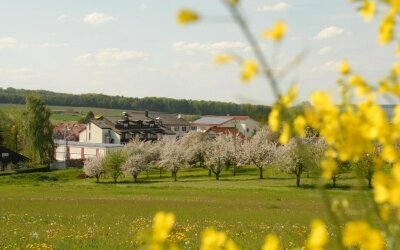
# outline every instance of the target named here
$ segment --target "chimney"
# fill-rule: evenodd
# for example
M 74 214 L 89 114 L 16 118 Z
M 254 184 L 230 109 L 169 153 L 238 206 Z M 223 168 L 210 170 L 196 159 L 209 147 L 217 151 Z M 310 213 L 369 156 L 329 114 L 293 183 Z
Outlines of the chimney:
M 149 115 L 147 109 L 145 112 L 145 117 L 149 117 L 147 116 Z
M 177 114 L 177 118 L 180 119 L 182 118 L 182 115 L 181 114 Z

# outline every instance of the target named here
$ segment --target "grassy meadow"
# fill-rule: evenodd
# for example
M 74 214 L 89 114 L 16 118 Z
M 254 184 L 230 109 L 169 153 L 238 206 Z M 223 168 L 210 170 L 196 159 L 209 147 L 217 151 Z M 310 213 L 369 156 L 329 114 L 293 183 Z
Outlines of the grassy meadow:
M 48 105 L 47 107 L 51 110 L 65 110 L 72 111 L 69 113 L 52 113 L 50 119 L 54 122 L 69 122 L 78 121 L 81 117 L 85 117 L 88 112 L 91 111 L 96 115 L 110 115 L 108 116 L 116 115 L 120 115 L 125 110 L 113 109 L 100 108 L 80 107 L 58 106 L 54 106 Z M 25 106 L 24 104 L 0 104 L 0 110 L 1 110 L 7 113 L 24 110 Z M 77 112 L 79 113 L 72 113 Z
M 335 231 L 330 221 L 321 197 L 327 195 L 339 201 L 346 198 L 350 204 L 346 211 L 346 215 L 356 218 L 364 213 L 365 206 L 364 202 L 369 196 L 370 191 L 359 185 L 350 175 L 338 181 L 340 187 L 323 192 L 314 187 L 318 179 L 304 176 L 302 188 L 296 188 L 294 178 L 285 174 L 267 172 L 267 178 L 259 181 L 256 169 L 250 168 L 241 168 L 237 176 L 233 176 L 231 171 L 225 171 L 219 181 L 207 176 L 207 170 L 195 168 L 178 172 L 178 181 L 174 183 L 169 172 L 163 172 L 161 179 L 159 172 L 141 173 L 139 183 L 133 183 L 130 176 L 122 177 L 117 184 L 113 184 L 111 179 L 102 179 L 100 183 L 95 183 L 95 179 L 82 179 L 78 177 L 81 173 L 81 169 L 70 169 L 50 172 L 0 176 L 0 249 L 42 248 L 46 246 L 56 249 L 135 249 L 139 247 L 138 233 L 149 229 L 153 215 L 160 210 L 174 212 L 177 222 L 171 238 L 185 249 L 197 249 L 202 229 L 210 226 L 226 232 L 244 249 L 260 249 L 266 234 L 273 232 L 279 235 L 285 247 L 302 247 L 309 231 L 309 223 L 314 218 L 321 218 L 328 222 L 329 231 L 335 236 Z

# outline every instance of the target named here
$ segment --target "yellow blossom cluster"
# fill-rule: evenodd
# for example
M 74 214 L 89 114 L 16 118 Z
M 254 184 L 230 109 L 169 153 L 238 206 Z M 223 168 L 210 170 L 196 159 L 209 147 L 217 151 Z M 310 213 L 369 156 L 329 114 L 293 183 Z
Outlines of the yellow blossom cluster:
M 356 246 L 357 246 L 361 249 L 368 250 L 380 250 L 385 249 L 385 242 L 383 237 L 379 230 L 373 229 L 364 221 L 351 221 L 346 224 L 343 233 L 343 245 L 350 248 Z
M 306 125 L 306 121 L 304 117 L 300 115 L 300 116 L 296 117 L 293 123 L 288 122 L 289 115 L 287 111 L 290 106 L 292 106 L 297 97 L 298 91 L 298 85 L 294 85 L 290 87 L 285 95 L 282 95 L 273 107 L 270 113 L 268 121 L 270 127 L 272 131 L 278 131 L 282 126 L 282 131 L 279 139 L 280 143 L 285 144 L 290 140 L 291 134 L 293 130 L 299 133 L 304 135 L 304 130 Z
M 397 217 L 400 219 L 400 163 L 396 163 L 391 170 L 390 174 L 381 171 L 375 174 L 375 182 L 374 193 L 375 201 L 379 204 L 388 204 L 398 209 Z
M 204 231 L 203 230 L 202 236 L 200 250 L 217 250 L 215 249 L 222 250 L 237 250 L 238 248 L 237 246 L 231 238 L 230 240 L 224 232 L 215 231 L 217 230 L 210 228 L 209 228 Z

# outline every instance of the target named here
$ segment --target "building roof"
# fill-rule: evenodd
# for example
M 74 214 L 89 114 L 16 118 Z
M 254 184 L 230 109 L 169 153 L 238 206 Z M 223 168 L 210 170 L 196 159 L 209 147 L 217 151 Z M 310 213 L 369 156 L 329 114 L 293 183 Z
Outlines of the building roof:
M 78 141 L 79 139 L 79 133 L 85 129 L 86 128 L 86 124 L 66 122 L 61 122 L 63 123 L 58 123 L 54 125 L 53 132 L 53 139 L 63 139 L 67 136 L 69 140 L 73 140 Z M 69 130 L 67 132 L 67 126 Z
M 68 145 L 73 146 L 91 147 L 96 148 L 119 148 L 124 146 L 120 144 L 96 143 L 82 142 L 71 141 L 68 141 Z M 62 146 L 63 145 L 66 145 L 66 141 L 64 140 L 54 140 L 54 144 Z
M 11 162 L 15 164 L 19 162 L 25 162 L 29 160 L 30 159 L 26 157 L 5 147 L 1 146 L 0 147 L 0 162 L 4 162 L 7 163 Z
M 199 119 L 194 121 L 192 124 L 193 125 L 203 125 L 214 126 L 221 125 L 229 121 L 234 120 L 245 120 L 250 118 L 247 116 L 204 116 Z
M 162 125 L 163 125 L 160 121 L 147 116 L 145 112 L 129 112 L 122 116 L 110 116 L 102 117 L 98 120 L 94 119 L 90 121 L 102 129 L 110 129 L 114 131 L 119 134 L 124 133 L 138 133 L 142 132 L 153 133 L 158 133 L 170 135 L 175 135 L 175 133 Z M 127 127 L 123 126 L 124 124 L 128 124 Z
M 157 112 L 149 111 L 147 115 L 153 119 L 157 119 L 161 120 L 162 124 L 165 126 L 189 126 L 190 124 L 178 114 L 173 114 L 161 112 Z

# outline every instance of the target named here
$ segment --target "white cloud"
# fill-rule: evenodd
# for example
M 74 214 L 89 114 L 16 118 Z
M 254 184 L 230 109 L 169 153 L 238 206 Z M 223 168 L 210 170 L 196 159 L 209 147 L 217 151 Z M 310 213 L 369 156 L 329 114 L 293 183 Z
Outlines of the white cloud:
M 342 33 L 343 35 L 345 30 L 342 28 L 335 26 L 329 26 L 331 27 L 327 27 L 321 30 L 318 34 L 314 36 L 314 40 L 319 40 L 326 39 L 342 35 Z
M 211 43 L 200 43 L 196 42 L 192 43 L 183 41 L 181 41 L 173 43 L 173 48 L 178 51 L 195 52 L 195 51 L 202 52 L 207 52 L 214 53 L 218 51 L 225 50 L 241 49 L 245 49 L 246 47 L 245 43 L 239 42 L 224 42 L 226 41 Z
M 115 18 L 112 16 L 107 14 L 94 12 L 95 13 L 92 13 L 87 15 L 83 18 L 83 22 L 88 24 L 95 25 L 101 24 L 110 21 L 111 21 Z
M 324 47 L 320 49 L 319 48 L 318 54 L 320 55 L 324 55 L 332 52 L 335 50 L 331 47 L 327 46 L 328 47 Z
M 340 62 L 330 61 L 328 61 L 321 65 L 314 66 L 311 70 L 313 72 L 337 72 L 339 68 Z
M 260 6 L 257 9 L 257 11 L 283 11 L 288 9 L 292 6 L 285 2 L 277 2 L 277 3 L 269 5 L 267 4 Z
M 101 50 L 94 54 L 88 53 L 82 54 L 77 57 L 77 61 L 83 63 L 97 63 L 98 65 L 102 65 L 120 62 L 135 61 L 141 61 L 147 59 L 149 56 L 149 54 L 143 52 L 132 50 L 126 50 L 124 51 L 117 48 L 106 48 Z
M 20 48 L 39 48 L 44 49 L 57 48 L 61 48 L 66 47 L 69 45 L 66 43 L 32 43 L 21 43 L 20 46 Z
M 141 9 L 147 9 L 148 7 L 149 6 L 145 3 L 141 3 L 140 6 Z
M 2 49 L 14 47 L 18 44 L 18 42 L 15 38 L 11 37 L 0 37 L 0 50 Z

